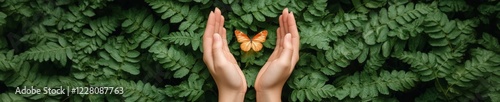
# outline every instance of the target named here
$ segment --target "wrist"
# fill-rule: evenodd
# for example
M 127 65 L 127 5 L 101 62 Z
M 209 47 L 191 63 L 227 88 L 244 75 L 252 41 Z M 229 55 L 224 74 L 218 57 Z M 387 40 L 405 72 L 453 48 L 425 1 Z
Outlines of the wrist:
M 246 91 L 246 87 L 245 89 L 229 89 L 219 88 L 218 91 L 219 92 L 218 95 L 219 102 L 243 102 L 244 100 L 245 95 Z
M 281 98 L 282 88 L 276 88 L 274 89 L 256 89 L 256 96 L 257 102 L 281 102 Z

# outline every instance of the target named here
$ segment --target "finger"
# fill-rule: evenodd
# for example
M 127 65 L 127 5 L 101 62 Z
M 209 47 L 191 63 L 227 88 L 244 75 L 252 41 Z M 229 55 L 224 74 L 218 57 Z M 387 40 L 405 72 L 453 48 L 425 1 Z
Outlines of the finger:
M 223 45 L 223 48 L 225 52 L 229 52 L 229 50 L 227 45 L 228 45 L 227 41 L 227 37 L 226 30 L 224 27 L 224 18 L 222 15 L 220 20 L 221 21 L 219 21 L 221 26 L 219 28 L 219 34 L 221 34 L 222 39 L 224 47 Z
M 283 42 L 283 50 L 279 58 L 280 62 L 281 63 L 285 63 L 285 65 L 289 65 L 291 64 L 291 60 L 293 52 L 293 50 L 291 38 L 291 34 L 289 33 L 287 34 L 286 34 L 283 40 L 284 44 Z
M 283 34 L 284 32 L 284 34 L 289 33 L 289 30 L 287 24 L 288 26 L 288 21 L 287 23 L 288 19 L 287 21 L 289 15 L 288 14 L 288 10 L 286 7 L 282 12 L 282 14 L 283 26 L 282 26 L 284 30 Z
M 293 12 L 292 11 L 288 17 L 288 27 L 292 37 L 292 42 L 293 52 L 294 50 L 293 54 L 294 58 L 293 56 L 293 61 L 296 62 L 298 61 L 299 57 L 300 42 L 300 38 L 299 33 L 297 28 L 296 23 Z M 295 65 L 295 63 L 292 64 Z
M 293 50 L 292 63 L 292 67 L 289 73 L 293 73 L 292 72 L 296 63 L 298 62 L 299 58 L 300 42 L 300 38 L 299 33 L 297 28 L 296 23 L 293 12 L 291 12 L 288 20 L 288 27 L 291 29 L 289 29 L 292 35 L 292 44 Z
M 234 57 L 231 53 L 228 47 L 229 46 L 227 42 L 227 39 L 225 38 L 222 39 L 223 43 L 223 51 L 228 60 L 232 61 L 231 62 L 231 63 L 236 64 L 237 64 L 237 63 Z M 222 35 L 226 35 L 226 29 L 222 29 L 221 32 L 224 34 Z
M 279 26 L 280 32 L 276 34 L 278 34 L 277 38 L 281 39 L 283 37 L 284 34 L 286 34 L 285 27 L 286 26 L 284 22 L 285 22 L 284 19 L 286 16 L 282 15 L 280 17 L 280 28 Z M 280 46 L 281 48 L 282 43 L 280 39 L 279 47 Z
M 220 63 L 223 63 L 227 61 L 225 55 L 224 55 L 222 47 L 223 47 L 223 42 L 221 37 L 220 34 L 216 33 L 214 34 L 213 35 L 213 45 L 212 49 L 213 59 L 215 65 L 223 65 Z M 215 71 L 216 73 L 218 69 L 217 68 L 213 68 L 215 69 Z
M 221 20 L 220 16 L 221 18 L 221 13 L 220 8 L 219 10 L 216 6 L 215 10 L 214 14 L 215 12 L 214 16 L 215 14 L 215 33 L 219 33 L 220 35 L 219 29 L 221 28 L 219 28 L 221 24 L 220 23 L 220 18 Z
M 285 15 L 281 15 L 280 18 L 280 28 L 279 26 L 280 31 L 277 36 L 278 37 L 276 38 L 281 40 L 277 43 L 277 47 L 274 49 L 278 49 L 277 56 L 276 54 L 277 58 L 282 54 L 280 54 L 282 51 L 283 40 L 282 40 L 285 33 L 286 35 L 285 27 L 286 27 L 285 23 L 286 13 Z
M 227 45 L 226 36 L 227 36 L 226 33 L 224 26 L 224 18 L 225 17 L 221 16 L 219 17 L 219 21 L 216 21 L 220 23 L 219 24 L 218 31 L 220 32 L 216 32 L 220 34 L 221 34 L 222 40 L 226 42 Z
M 277 47 L 278 51 L 277 53 L 277 57 L 278 59 L 281 54 L 283 49 L 283 44 L 285 32 L 286 31 L 282 30 L 278 33 L 278 37 L 277 37 L 279 40 Z M 285 29 L 282 27 L 280 27 L 280 29 Z
M 203 59 L 205 63 L 211 72 L 213 71 L 213 66 L 212 49 L 212 39 L 214 31 L 214 23 L 215 25 L 214 13 L 212 12 L 210 12 L 207 22 L 205 30 L 203 37 L 203 46 L 202 44 L 203 50 Z
M 284 20 L 284 15 L 280 15 L 279 18 L 279 26 L 281 33 L 284 33 L 285 28 L 284 30 L 285 24 L 284 26 L 284 22 L 283 18 Z M 279 33 L 278 32 L 278 34 L 279 34 Z

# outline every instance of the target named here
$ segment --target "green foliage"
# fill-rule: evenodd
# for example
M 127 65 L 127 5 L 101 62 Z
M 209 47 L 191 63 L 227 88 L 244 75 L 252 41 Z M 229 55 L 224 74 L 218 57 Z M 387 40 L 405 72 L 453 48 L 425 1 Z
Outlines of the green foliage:
M 204 80 L 199 78 L 199 76 L 195 74 L 191 74 L 191 76 L 189 76 L 188 80 L 181 83 L 180 85 L 176 86 L 171 86 L 169 85 L 165 86 L 165 94 L 170 97 L 174 97 L 176 99 L 180 100 L 188 98 L 187 99 L 187 101 L 194 101 L 204 94 L 204 90 L 203 92 L 202 88 L 204 81 Z
M 67 57 L 72 58 L 71 46 L 67 46 L 66 41 L 62 38 L 61 39 L 60 37 L 59 44 L 53 43 L 55 42 L 50 42 L 45 45 L 42 45 L 34 47 L 30 49 L 21 55 L 22 57 L 26 57 L 23 59 L 31 60 L 35 60 L 40 62 L 47 61 L 52 61 L 59 60 L 61 64 L 65 65 L 67 61 Z
M 291 78 L 288 85 L 293 89 L 294 89 L 292 93 L 291 92 L 292 98 L 291 96 L 292 101 L 303 101 L 306 99 L 310 101 L 321 101 L 322 99 L 323 98 L 332 97 L 334 92 L 335 92 L 335 88 L 333 85 L 325 84 L 328 79 L 326 76 L 316 72 L 317 73 L 311 73 L 307 75 L 302 76 L 298 76 Z
M 186 46 L 190 45 L 192 46 L 192 50 L 196 51 L 199 47 L 201 50 L 201 46 L 200 45 L 202 44 L 201 40 L 200 40 L 202 36 L 201 34 L 197 34 L 192 32 L 173 32 L 170 36 L 166 36 L 162 38 L 162 39 L 178 45 Z
M 229 49 L 239 63 L 248 83 L 245 101 L 255 101 L 254 81 L 262 65 L 264 65 L 274 49 L 276 38 L 276 30 L 279 26 L 278 18 L 284 8 L 288 8 L 295 16 L 300 34 L 300 58 L 293 72 L 283 89 L 282 101 L 381 101 L 385 102 L 404 101 L 476 101 L 496 102 L 500 100 L 500 49 L 499 35 L 500 29 L 500 2 L 496 0 L 469 1 L 465 0 L 315 0 L 282 0 L 278 1 L 268 0 L 144 0 L 119 1 L 105 0 L 0 0 L 0 89 L 0 101 L 126 101 L 216 101 L 218 96 L 217 87 L 206 67 L 202 58 L 201 39 L 209 12 L 218 6 L 224 16 Z M 15 94 L 15 88 L 25 86 L 37 88 L 50 87 L 91 87 L 100 86 L 123 87 L 123 94 L 92 95 L 77 95 Z M 262 50 L 255 53 L 245 53 L 241 51 L 233 33 L 236 28 L 252 36 L 262 30 L 268 30 L 269 34 Z
M 341 78 L 334 83 L 342 87 L 343 88 L 335 91 L 335 97 L 341 100 L 349 96 L 349 98 L 354 98 L 358 96 L 363 100 L 370 100 L 375 97 L 379 95 L 390 95 L 390 90 L 397 91 L 404 91 L 413 88 L 418 80 L 418 76 L 410 72 L 406 73 L 403 71 L 394 71 L 390 72 L 383 69 L 378 75 L 375 73 L 362 72 L 360 73 L 354 73 L 352 76 L 340 77 Z
M 81 31 L 85 34 L 90 37 L 98 36 L 100 39 L 105 40 L 107 39 L 107 35 L 108 37 L 114 30 L 115 32 L 116 27 L 118 27 L 118 23 L 116 17 L 110 17 L 106 16 L 92 21 L 89 24 L 91 28 L 92 29 L 89 29 L 85 28 Z
M 14 52 L 15 51 L 11 50 L 7 52 L 1 52 L 5 54 L 0 54 L 0 71 L 6 71 L 10 70 L 15 69 L 19 66 L 20 66 L 19 64 L 21 63 L 19 57 L 15 56 L 14 57 Z
M 119 87 L 123 87 L 123 94 L 121 95 L 126 102 L 145 101 L 161 101 L 166 99 L 166 98 L 163 94 L 162 90 L 159 89 L 149 83 L 144 83 L 141 81 L 136 82 L 124 80 L 109 80 L 109 82 L 103 82 L 97 83 L 94 85 L 101 86 L 107 86 L 119 88 Z

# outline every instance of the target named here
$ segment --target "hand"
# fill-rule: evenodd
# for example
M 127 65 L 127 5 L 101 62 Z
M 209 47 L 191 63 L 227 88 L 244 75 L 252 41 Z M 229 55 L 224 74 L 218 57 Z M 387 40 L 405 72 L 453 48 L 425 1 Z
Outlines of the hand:
M 288 9 L 286 7 L 280 16 L 279 21 L 280 26 L 277 30 L 277 37 L 276 46 L 273 52 L 267 62 L 259 72 L 254 85 L 256 90 L 257 96 L 257 101 L 272 102 L 281 101 L 281 96 L 282 88 L 288 78 L 292 72 L 299 58 L 299 53 L 298 55 L 299 47 L 299 42 L 300 38 L 293 13 L 288 13 Z
M 217 85 L 219 94 L 219 101 L 227 101 L 231 102 L 238 101 L 243 101 L 245 92 L 247 88 L 247 84 L 244 76 L 233 55 L 229 51 L 227 42 L 226 37 L 226 30 L 223 25 L 224 25 L 224 18 L 221 14 L 221 12 L 217 7 L 214 12 L 210 12 L 205 31 L 203 37 L 203 59 L 208 68 L 210 73 L 214 79 Z

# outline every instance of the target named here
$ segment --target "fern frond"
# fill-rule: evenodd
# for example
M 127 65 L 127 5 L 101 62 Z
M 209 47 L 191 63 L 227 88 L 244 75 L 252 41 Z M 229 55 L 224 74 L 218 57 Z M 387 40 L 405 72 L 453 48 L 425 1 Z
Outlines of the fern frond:
M 97 50 L 102 47 L 103 44 L 105 43 L 103 39 L 96 37 L 92 37 L 90 38 L 86 36 L 81 35 L 83 36 L 75 37 L 72 39 L 68 40 L 71 41 L 72 45 L 75 45 L 74 48 L 76 55 L 83 54 L 89 54 Z M 72 61 L 78 62 L 78 60 L 74 60 Z
M 432 12 L 433 8 L 425 4 L 419 3 L 415 4 L 409 3 L 405 5 L 390 6 L 386 9 L 387 8 L 383 8 L 377 13 L 369 13 L 372 18 L 369 22 L 363 29 L 363 37 L 366 43 L 370 45 L 374 45 L 376 43 L 380 43 L 385 42 L 388 37 L 397 36 L 402 40 L 406 40 L 410 37 L 405 32 L 411 32 L 416 28 L 411 26 L 419 24 L 411 24 L 418 19 L 422 18 L 430 12 Z M 410 35 L 413 37 L 414 35 Z
M 361 73 L 356 72 L 351 76 L 341 78 L 341 80 L 335 81 L 336 85 L 342 86 L 342 88 L 335 91 L 335 96 L 340 100 L 344 99 L 347 96 L 354 98 L 358 96 L 362 99 L 367 99 L 378 96 L 380 94 L 389 95 L 389 89 L 396 91 L 403 91 L 414 87 L 418 79 L 417 75 L 413 74 L 412 72 L 398 71 L 394 71 L 390 72 L 385 70 L 383 70 L 377 75 L 374 73 L 361 72 Z
M 350 61 L 357 59 L 362 53 L 364 49 L 367 49 L 367 46 L 358 38 L 350 37 L 345 38 L 347 39 L 337 41 L 334 45 L 333 49 L 329 50 L 328 49 L 325 53 L 325 56 L 326 60 L 335 64 L 336 66 L 344 68 L 348 66 L 350 63 Z
M 87 8 L 84 6 L 73 5 L 69 5 L 68 8 L 54 7 L 56 8 L 51 9 L 47 9 L 49 16 L 46 17 L 42 23 L 43 25 L 48 26 L 52 26 L 56 27 L 57 30 L 71 30 L 77 33 L 79 33 L 80 32 L 82 27 L 89 22 L 91 16 L 94 16 L 92 15 L 84 15 L 83 12 Z M 70 10 L 65 10 L 68 9 Z
M 155 10 L 155 12 L 160 14 L 161 15 L 161 19 L 165 19 L 170 18 L 170 22 L 173 23 L 178 23 L 188 16 L 189 9 L 189 5 L 181 3 L 171 0 L 146 0 L 146 1 L 151 7 L 151 8 Z
M 140 44 L 140 48 L 144 49 L 148 48 L 155 42 L 160 39 L 160 35 L 166 34 L 169 30 L 169 25 L 161 22 L 161 20 L 155 20 L 153 16 L 154 15 L 146 14 L 148 13 L 143 10 L 139 10 L 133 9 L 132 10 L 128 10 L 125 14 L 126 19 L 121 25 L 125 32 L 126 33 L 132 34 L 132 38 L 131 36 L 132 41 L 128 41 L 133 44 L 136 44 L 134 43 Z
M 255 85 L 254 84 L 254 83 L 259 72 L 258 68 L 256 67 L 250 67 L 252 68 L 243 69 L 242 71 L 245 77 L 247 83 L 247 87 L 249 88 Z
M 356 30 L 354 29 L 360 27 L 364 24 L 365 24 L 368 19 L 368 17 L 366 15 L 358 14 L 344 13 L 344 14 L 337 16 L 335 16 L 334 20 L 333 18 L 334 28 L 338 28 L 337 27 L 344 29 L 342 30 Z M 344 32 L 336 34 L 334 35 L 342 36 L 347 34 L 347 31 L 344 31 Z
M 468 5 L 465 0 L 443 0 L 439 1 L 438 5 L 440 10 L 444 12 L 464 12 L 472 10 L 471 6 Z
M 58 44 L 52 42 L 48 42 L 48 43 L 44 45 L 40 45 L 32 48 L 27 51 L 22 53 L 21 56 L 26 59 L 30 60 L 34 60 L 39 62 L 48 61 L 54 61 L 59 60 L 62 65 L 65 65 L 67 61 L 68 56 L 70 56 L 73 54 L 71 50 L 72 47 L 70 46 L 61 46 Z
M 29 101 L 20 95 L 16 94 L 12 92 L 8 92 L 10 93 L 4 93 L 0 94 L 0 101 L 7 102 L 12 102 L 25 101 L 23 102 L 27 101 Z
M 468 45 L 463 43 L 469 43 L 473 41 L 472 33 L 474 32 L 474 28 L 473 30 L 472 27 L 476 27 L 477 25 L 478 24 L 473 21 L 464 21 L 452 20 L 448 20 L 447 16 L 443 13 L 437 12 L 438 13 L 433 13 L 432 16 L 430 15 L 424 20 L 423 24 L 425 33 L 429 34 L 430 39 L 429 42 L 432 46 L 436 46 L 440 47 L 447 46 L 451 46 L 452 48 L 457 47 L 457 48 L 461 46 L 466 45 Z M 458 42 L 460 41 L 469 41 L 467 42 Z
M 453 58 L 445 55 L 450 55 L 450 53 L 444 52 L 432 52 L 428 53 L 416 52 L 404 52 L 401 54 L 395 55 L 395 57 L 401 60 L 406 63 L 410 64 L 411 66 L 411 70 L 415 72 L 420 75 L 420 80 L 424 81 L 428 81 L 432 80 L 436 78 L 442 78 L 449 74 L 452 70 L 453 68 L 453 64 L 457 62 L 452 61 Z
M 306 27 L 301 27 L 299 26 L 300 31 L 301 31 L 300 35 L 301 37 L 300 42 L 303 44 L 308 44 L 317 48 L 314 49 L 316 49 L 328 50 L 332 48 L 331 47 L 328 43 L 332 40 L 328 37 L 329 35 L 327 31 L 326 31 L 325 27 L 317 25 L 318 26 Z
M 299 101 L 303 102 L 306 98 L 309 101 L 320 101 L 324 98 L 331 97 L 333 96 L 335 91 L 335 87 L 334 86 L 329 84 L 325 84 L 328 79 L 326 76 L 318 72 L 313 72 L 303 76 L 292 77 L 291 80 L 288 85 L 293 89 L 291 96 L 292 101 Z M 302 73 L 305 74 L 307 73 Z
M 15 74 L 13 74 L 7 78 L 6 77 L 5 84 L 5 85 L 11 87 L 28 86 L 32 86 L 37 89 L 43 89 L 43 87 L 58 88 L 61 86 L 76 87 L 80 87 L 84 85 L 82 82 L 72 78 L 65 76 L 42 75 L 39 71 L 39 64 L 35 63 L 29 63 L 25 62 L 20 66 L 19 70 L 14 70 Z M 21 96 L 34 100 L 47 99 L 51 99 L 48 94 L 24 94 L 26 95 L 21 95 Z M 33 66 L 31 65 L 29 64 L 33 64 Z
M 13 16 L 15 16 L 15 19 L 20 20 L 22 18 L 28 17 L 32 17 L 34 13 L 34 8 L 30 6 L 30 2 L 28 1 L 12 1 L 4 0 L 6 1 L 1 1 L 2 4 L 0 6 L 2 7 L 2 11 L 6 13 L 5 14 Z
M 125 80 L 121 79 L 122 80 L 100 80 L 92 86 L 104 86 L 115 87 L 114 92 L 122 93 L 121 96 L 123 100 L 120 101 L 131 102 L 135 102 L 139 101 L 143 102 L 156 101 L 163 101 L 167 100 L 164 93 L 161 91 L 163 90 L 154 86 L 149 83 L 145 83 L 141 81 L 137 81 L 137 82 Z
M 314 0 L 316 1 L 311 1 L 312 3 L 308 5 L 307 9 L 306 10 L 308 11 L 303 13 L 304 19 L 305 21 L 310 22 L 314 21 L 315 18 L 321 18 L 323 16 L 327 15 L 329 13 L 328 10 L 325 10 L 327 6 L 327 0 Z
M 254 21 L 252 20 L 254 19 L 257 21 L 262 22 L 266 21 L 266 17 L 277 17 L 278 15 L 281 11 L 280 11 L 289 1 L 290 0 L 274 1 L 260 0 L 262 1 L 240 1 L 240 3 L 236 4 L 233 5 L 237 5 L 242 7 L 240 8 L 235 8 L 237 9 L 235 13 L 236 14 L 239 16 L 246 16 L 245 19 L 241 18 L 248 24 L 250 24 L 253 22 L 247 22 L 250 20 Z
M 152 46 L 156 48 L 154 49 L 150 49 L 149 52 L 153 53 L 153 59 L 163 65 L 162 67 L 171 71 L 175 71 L 174 78 L 181 78 L 187 75 L 188 73 L 195 63 L 194 57 L 192 55 L 186 54 L 178 49 L 177 47 L 173 46 L 169 48 L 161 45 L 164 45 L 160 43 L 156 43 Z
M 482 36 L 482 40 L 481 38 L 478 42 L 478 44 L 480 44 L 486 48 L 487 49 L 493 51 L 497 53 L 500 53 L 500 41 L 499 43 L 498 39 L 487 33 L 483 33 Z
M 103 40 L 107 40 L 106 39 L 109 35 L 110 34 L 118 27 L 118 21 L 117 17 L 111 16 L 112 17 L 106 16 L 104 17 L 102 17 L 95 20 L 90 21 L 89 26 L 90 24 L 90 30 L 89 28 L 85 28 L 81 31 L 86 35 L 92 37 L 96 36 L 96 35 Z
M 386 61 L 387 57 L 382 56 L 379 54 L 369 54 L 369 58 L 367 58 L 366 63 L 363 68 L 364 68 L 363 70 L 368 72 L 372 72 L 376 71 L 381 68 Z M 370 47 L 370 50 L 373 50 L 373 47 Z
M 500 54 L 497 54 L 491 51 L 486 50 L 482 49 L 473 49 L 471 53 L 473 59 L 466 61 L 464 65 L 456 66 L 455 66 L 457 70 L 456 71 L 451 73 L 451 77 L 446 77 L 447 82 L 452 85 L 457 85 L 461 87 L 472 87 L 473 85 L 472 81 L 476 80 L 481 79 L 485 76 L 490 76 L 490 74 L 496 72 L 500 71 L 499 66 L 500 68 Z
M 138 63 L 140 61 L 139 57 L 141 52 L 134 50 L 135 48 L 128 46 L 133 46 L 127 43 L 123 36 L 120 36 L 113 39 L 109 39 L 111 40 L 103 46 L 105 51 L 101 51 L 98 53 L 101 58 L 97 63 L 100 65 L 106 66 L 116 71 L 124 71 L 129 73 L 133 75 L 137 75 L 141 72 L 139 71 L 140 67 Z M 107 71 L 111 71 L 113 70 L 109 70 Z M 111 72 L 109 73 L 113 73 L 115 72 Z
M 19 67 L 21 63 L 22 65 L 22 60 L 16 55 L 14 55 L 14 50 L 11 50 L 7 52 L 1 52 L 0 55 L 0 71 L 6 71 L 15 69 L 18 70 L 18 66 Z
M 310 53 L 300 53 L 301 59 L 308 59 L 306 60 L 299 60 L 298 64 L 296 65 L 305 67 L 308 69 L 310 69 L 306 67 L 310 67 L 314 70 L 318 70 L 322 72 L 323 74 L 331 76 L 332 75 L 334 75 L 342 70 L 341 69 L 336 63 L 331 63 L 330 61 L 326 60 L 326 58 L 325 54 L 321 52 L 317 52 L 316 55 L 308 54 Z M 327 53 L 330 51 L 335 51 L 333 50 L 328 50 Z M 330 56 L 332 55 L 327 55 Z M 331 54 L 330 52 L 329 54 Z
M 204 90 L 202 89 L 204 82 L 205 81 L 198 78 L 200 77 L 196 74 L 190 74 L 189 78 L 185 81 L 184 81 L 180 84 L 176 86 L 173 86 L 169 85 L 165 86 L 165 91 L 166 95 L 170 97 L 175 97 L 173 98 L 181 100 L 186 101 L 196 101 L 204 94 Z
M 186 46 L 191 45 L 193 50 L 196 51 L 200 46 L 201 42 L 200 38 L 201 39 L 202 34 L 198 34 L 191 32 L 184 32 L 180 31 L 182 32 L 174 32 L 171 34 L 167 36 L 164 36 L 162 39 L 178 45 Z
M 155 10 L 155 12 L 161 15 L 161 19 L 165 19 L 170 18 L 170 23 L 180 23 L 179 28 L 180 31 L 188 30 L 189 31 L 194 31 L 200 28 L 201 24 L 205 19 L 206 18 L 200 17 L 204 13 L 200 12 L 200 7 L 198 6 L 192 6 L 188 4 L 169 0 L 146 0 L 146 1 L 151 7 L 151 8 Z M 204 3 L 208 2 L 208 0 L 203 0 Z

